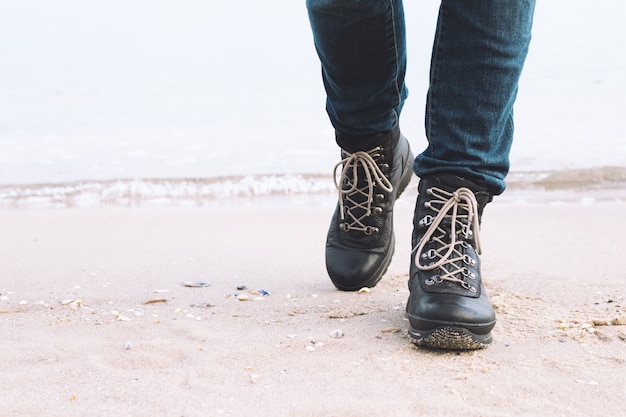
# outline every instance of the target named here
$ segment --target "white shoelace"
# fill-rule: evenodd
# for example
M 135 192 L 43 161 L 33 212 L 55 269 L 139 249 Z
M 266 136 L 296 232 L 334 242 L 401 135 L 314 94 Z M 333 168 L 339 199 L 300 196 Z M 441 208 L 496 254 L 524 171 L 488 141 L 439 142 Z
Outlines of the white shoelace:
M 427 284 L 439 283 L 445 280 L 459 283 L 468 290 L 475 288 L 458 276 L 468 277 L 472 279 L 476 278 L 462 263 L 471 265 L 474 261 L 456 247 L 467 245 L 466 241 L 457 239 L 457 234 L 462 233 L 465 239 L 473 237 L 476 253 L 481 254 L 479 235 L 478 203 L 473 192 L 467 188 L 460 188 L 452 193 L 433 187 L 426 192 L 435 197 L 427 203 L 431 209 L 437 213 L 436 217 L 427 219 L 428 229 L 415 249 L 415 263 L 418 268 L 425 271 L 439 269 L 442 273 L 431 278 Z M 425 245 L 431 240 L 437 243 L 439 248 L 430 250 L 424 255 Z M 451 224 L 449 233 L 440 226 L 446 217 Z M 438 260 L 427 265 L 423 265 L 419 262 L 421 258 Z M 462 224 L 460 229 L 457 233 L 457 223 Z M 459 209 L 465 210 L 464 214 L 459 214 Z
M 343 159 L 335 165 L 333 172 L 333 178 L 339 194 L 338 198 L 340 207 L 341 219 L 345 220 L 346 211 L 344 208 L 347 203 L 349 205 L 347 213 L 350 218 L 346 230 L 358 230 L 368 233 L 370 227 L 364 224 L 363 220 L 371 214 L 371 208 L 374 197 L 374 187 L 376 183 L 383 190 L 389 193 L 394 189 L 389 179 L 385 176 L 376 162 L 376 158 L 380 157 L 380 152 L 383 148 L 378 147 L 368 151 L 358 151 L 354 153 L 342 152 Z M 359 179 L 358 172 L 358 167 L 362 167 L 366 177 L 366 181 L 362 188 L 358 188 Z M 350 172 L 352 173 L 350 188 L 344 189 L 342 185 Z M 352 208 L 362 208 L 363 215 L 358 216 L 353 213 Z M 364 197 L 364 201 L 360 202 L 354 198 L 358 196 Z M 343 165 L 338 181 L 337 171 Z

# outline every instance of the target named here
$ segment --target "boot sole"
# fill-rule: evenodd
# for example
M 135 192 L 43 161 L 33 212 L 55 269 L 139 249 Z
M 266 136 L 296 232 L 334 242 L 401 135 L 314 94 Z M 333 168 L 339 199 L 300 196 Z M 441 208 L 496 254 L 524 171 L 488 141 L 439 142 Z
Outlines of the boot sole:
M 465 328 L 459 327 L 440 327 L 430 330 L 419 330 L 409 329 L 409 335 L 412 342 L 418 346 L 424 346 L 435 349 L 458 350 L 474 350 L 486 348 L 492 341 L 491 333 L 484 335 L 479 335 L 472 332 Z

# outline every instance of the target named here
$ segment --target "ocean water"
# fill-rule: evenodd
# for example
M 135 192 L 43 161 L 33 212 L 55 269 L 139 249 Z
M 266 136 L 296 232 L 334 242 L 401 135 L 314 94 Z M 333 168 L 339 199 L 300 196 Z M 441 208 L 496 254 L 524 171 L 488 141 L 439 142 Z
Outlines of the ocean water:
M 324 110 L 324 95 L 317 58 L 313 46 L 304 1 L 288 0 L 223 2 L 146 0 L 95 2 L 29 0 L 5 3 L 0 19 L 0 198 L 2 206 L 69 201 L 93 204 L 151 200 L 213 199 L 225 196 L 322 193 L 333 192 L 330 174 L 339 156 Z M 545 183 L 610 187 L 620 196 L 626 182 L 626 135 L 623 128 L 626 105 L 626 35 L 621 28 L 626 6 L 618 0 L 603 0 L 592 5 L 581 0 L 551 0 L 537 4 L 533 40 L 516 105 L 516 139 L 512 153 L 511 189 L 528 185 L 545 190 Z M 405 2 L 409 51 L 407 82 L 411 91 L 400 124 L 417 152 L 426 146 L 422 124 L 431 44 L 439 1 Z

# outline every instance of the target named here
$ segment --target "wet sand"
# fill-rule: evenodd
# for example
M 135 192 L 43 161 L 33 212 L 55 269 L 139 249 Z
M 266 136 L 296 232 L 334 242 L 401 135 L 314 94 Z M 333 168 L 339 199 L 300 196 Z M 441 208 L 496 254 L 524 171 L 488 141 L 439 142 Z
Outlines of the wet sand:
M 324 270 L 323 242 L 334 203 L 330 200 L 310 205 L 282 198 L 198 208 L 168 207 L 0 210 L 0 411 L 1 416 L 81 416 L 85 415 L 180 416 L 252 415 L 257 416 L 457 416 L 618 416 L 624 413 L 626 358 L 626 274 L 623 263 L 626 204 L 617 202 L 517 203 L 497 200 L 486 209 L 482 225 L 483 276 L 498 317 L 492 346 L 472 352 L 445 352 L 416 348 L 408 341 L 404 314 L 413 200 L 408 194 L 396 206 L 397 251 L 386 277 L 369 293 L 343 293 L 334 289 Z M 183 282 L 209 282 L 209 287 L 184 287 Z M 265 289 L 270 295 L 250 293 Z

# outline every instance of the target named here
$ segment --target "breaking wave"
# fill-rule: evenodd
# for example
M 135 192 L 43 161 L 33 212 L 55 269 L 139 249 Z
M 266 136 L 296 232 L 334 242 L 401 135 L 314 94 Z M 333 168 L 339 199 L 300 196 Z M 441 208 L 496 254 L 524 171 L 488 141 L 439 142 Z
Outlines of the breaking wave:
M 199 205 L 212 204 L 248 198 L 283 196 L 331 196 L 336 192 L 330 175 L 312 174 L 283 174 L 279 175 L 258 175 L 205 178 L 163 179 L 125 179 L 101 181 L 81 181 L 62 183 L 15 185 L 0 185 L 0 208 L 58 207 L 131 206 L 156 205 Z M 512 172 L 507 179 L 508 188 L 505 194 L 507 200 L 579 200 L 583 199 L 602 200 L 626 200 L 626 167 L 600 167 L 596 168 L 554 171 Z M 414 186 L 408 193 L 416 193 Z

